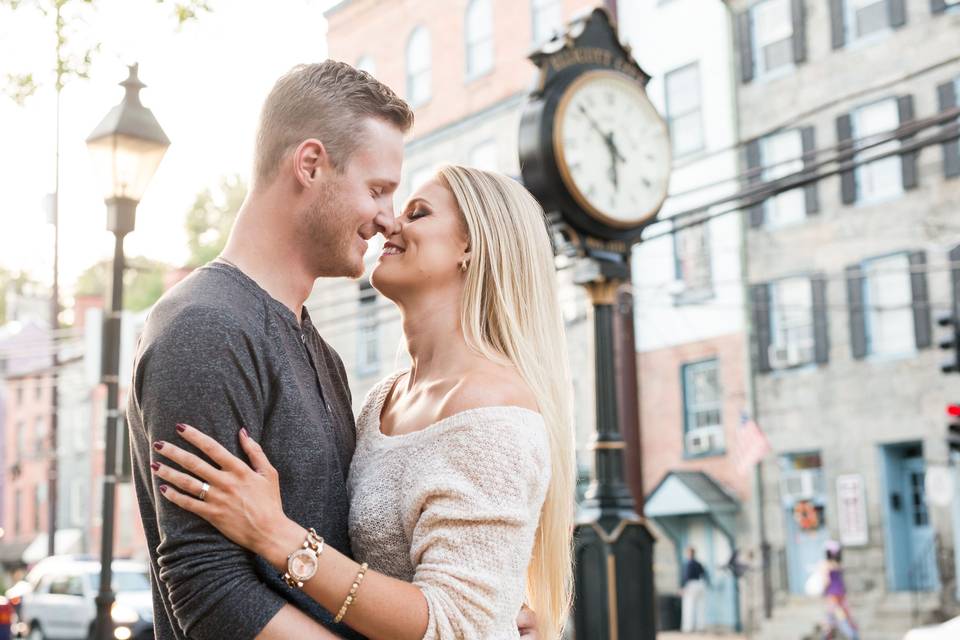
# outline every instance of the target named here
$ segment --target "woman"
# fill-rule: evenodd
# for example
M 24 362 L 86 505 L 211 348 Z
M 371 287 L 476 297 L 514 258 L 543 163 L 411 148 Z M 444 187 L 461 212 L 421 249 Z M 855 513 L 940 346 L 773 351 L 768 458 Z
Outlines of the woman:
M 155 462 L 164 497 L 209 521 L 230 539 L 266 559 L 281 572 L 288 569 L 288 556 L 300 547 L 321 547 L 315 571 L 323 577 L 302 581 L 302 590 L 370 640 L 437 638 L 517 639 L 516 614 L 525 600 L 537 613 L 539 632 L 552 640 L 559 636 L 570 600 L 574 468 L 568 368 L 550 242 L 541 208 L 529 193 L 508 177 L 461 167 L 444 167 L 409 200 L 372 273 L 371 284 L 400 307 L 411 368 L 391 375 L 371 390 L 357 420 L 357 446 L 350 473 L 352 551 L 369 569 L 312 537 L 283 514 L 277 475 L 257 444 L 242 429 L 240 439 L 253 469 L 195 428 L 179 424 L 178 431 L 217 464 L 219 470 L 171 443 L 159 443 L 158 453 L 198 475 L 197 479 Z M 217 488 L 205 502 L 195 498 L 211 485 Z
M 846 597 L 846 592 L 842 564 L 842 548 L 838 542 L 831 540 L 826 543 L 826 556 L 821 569 L 824 575 L 826 585 L 824 591 L 827 613 L 827 627 L 823 638 L 830 639 L 835 638 L 838 630 L 849 640 L 858 640 L 859 636 L 857 626 L 851 616 Z

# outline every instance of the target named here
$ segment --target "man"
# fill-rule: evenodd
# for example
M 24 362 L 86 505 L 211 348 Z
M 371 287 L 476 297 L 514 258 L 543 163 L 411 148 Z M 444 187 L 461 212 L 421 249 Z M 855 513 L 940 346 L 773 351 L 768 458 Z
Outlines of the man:
M 682 585 L 682 632 L 702 631 L 705 627 L 705 590 L 710 581 L 703 566 L 696 558 L 696 549 L 691 545 L 687 550 L 688 554 L 688 559 L 683 568 Z
M 267 564 L 232 544 L 206 523 L 160 498 L 149 471 L 153 442 L 175 439 L 175 425 L 182 422 L 197 424 L 238 455 L 237 431 L 242 425 L 258 440 L 282 473 L 284 506 L 292 518 L 317 530 L 332 545 L 348 551 L 346 477 L 354 447 L 354 422 L 346 374 L 339 357 L 318 335 L 303 304 L 318 277 L 359 277 L 369 238 L 393 228 L 392 198 L 400 178 L 404 135 L 413 122 L 412 110 L 385 85 L 345 64 L 329 61 L 296 67 L 278 80 L 263 106 L 256 142 L 254 173 L 250 192 L 239 213 L 222 258 L 198 270 L 162 298 L 152 312 L 139 342 L 128 409 L 138 501 L 151 557 L 156 640 L 244 638 L 287 639 L 290 626 L 312 618 L 317 638 L 337 637 L 325 629 L 332 617 L 299 591 L 290 590 Z M 351 638 L 349 630 L 340 628 L 337 634 Z

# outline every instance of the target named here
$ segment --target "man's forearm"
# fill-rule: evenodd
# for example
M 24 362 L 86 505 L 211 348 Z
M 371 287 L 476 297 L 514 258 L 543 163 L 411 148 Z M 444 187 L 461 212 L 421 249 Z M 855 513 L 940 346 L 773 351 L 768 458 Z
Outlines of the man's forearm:
M 283 607 L 271 620 L 257 636 L 257 640 L 287 640 L 292 637 L 301 640 L 338 640 L 340 638 L 295 607 L 288 604 Z

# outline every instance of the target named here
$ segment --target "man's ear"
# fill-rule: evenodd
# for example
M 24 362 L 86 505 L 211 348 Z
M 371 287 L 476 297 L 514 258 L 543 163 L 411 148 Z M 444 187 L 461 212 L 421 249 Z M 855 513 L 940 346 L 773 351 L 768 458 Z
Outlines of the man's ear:
M 322 142 L 316 139 L 307 139 L 300 143 L 293 153 L 293 164 L 294 174 L 298 183 L 305 189 L 310 188 L 321 174 L 330 167 L 329 157 Z

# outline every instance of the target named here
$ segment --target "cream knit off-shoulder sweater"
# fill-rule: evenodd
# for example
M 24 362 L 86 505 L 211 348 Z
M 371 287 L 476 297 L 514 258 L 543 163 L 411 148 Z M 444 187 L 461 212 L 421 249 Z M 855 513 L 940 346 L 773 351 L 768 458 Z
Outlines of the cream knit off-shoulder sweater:
M 378 572 L 413 583 L 422 590 L 430 610 L 425 640 L 503 640 L 519 638 L 516 620 L 524 598 L 525 576 L 550 475 L 549 446 L 543 418 L 538 413 L 518 407 L 492 407 L 467 410 L 444 419 L 418 432 L 386 437 L 380 430 L 380 414 L 386 397 L 401 371 L 379 383 L 369 394 L 357 421 L 357 444 L 348 482 L 350 494 L 350 535 L 354 556 Z

